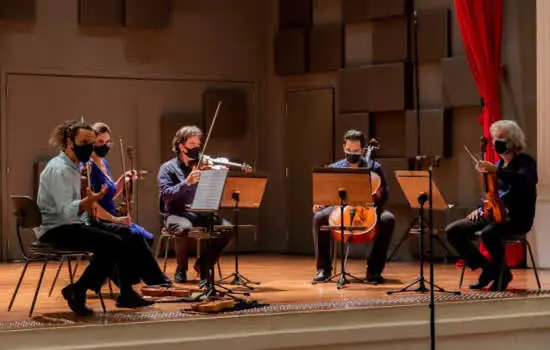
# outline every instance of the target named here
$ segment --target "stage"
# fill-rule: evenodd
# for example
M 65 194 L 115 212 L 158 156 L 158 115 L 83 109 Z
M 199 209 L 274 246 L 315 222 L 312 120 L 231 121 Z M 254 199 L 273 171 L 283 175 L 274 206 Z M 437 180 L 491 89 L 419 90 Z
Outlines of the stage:
M 187 311 L 186 303 L 161 303 L 138 310 L 117 309 L 109 296 L 107 285 L 103 290 L 108 313 L 102 315 L 99 300 L 90 294 L 88 304 L 97 314 L 91 317 L 75 318 L 68 308 L 60 293 L 61 288 L 68 283 L 68 271 L 64 268 L 51 297 L 48 293 L 57 266 L 55 262 L 48 267 L 32 319 L 27 316 L 40 271 L 40 264 L 30 266 L 11 312 L 6 311 L 23 264 L 13 263 L 0 265 L 1 285 L 0 329 L 5 346 L 10 339 L 14 342 L 9 348 L 24 348 L 44 346 L 46 337 L 33 341 L 32 337 L 24 336 L 30 332 L 60 331 L 65 332 L 69 330 L 75 335 L 80 332 L 75 341 L 82 340 L 88 334 L 97 343 L 98 325 L 109 340 L 115 339 L 108 335 L 110 326 L 116 326 L 116 345 L 82 347 L 86 348 L 124 348 L 124 328 L 133 341 L 140 338 L 142 343 L 154 344 L 159 338 L 147 337 L 148 332 L 157 335 L 175 327 L 181 331 L 168 333 L 178 338 L 163 337 L 161 341 L 176 344 L 188 343 L 191 336 L 195 341 L 200 331 L 203 340 L 215 341 L 207 335 L 208 328 L 220 335 L 233 329 L 232 339 L 244 330 L 250 331 L 256 327 L 263 327 L 261 332 L 265 337 L 274 331 L 283 339 L 281 332 L 287 327 L 292 327 L 294 333 L 299 327 L 318 327 L 319 337 L 331 327 L 360 326 L 365 322 L 373 334 L 367 339 L 381 341 L 386 327 L 389 339 L 397 340 L 399 336 L 414 336 L 425 340 L 429 329 L 428 294 L 406 293 L 387 296 L 386 291 L 398 289 L 418 276 L 419 268 L 418 263 L 390 263 L 385 269 L 386 285 L 352 284 L 339 291 L 334 283 L 312 285 L 311 280 L 315 272 L 313 258 L 282 255 L 246 255 L 241 257 L 240 272 L 253 280 L 262 281 L 248 297 L 266 305 L 254 309 L 214 314 L 199 314 Z M 473 321 L 483 313 L 483 318 L 492 317 L 505 320 L 520 310 L 524 318 L 527 312 L 544 313 L 546 325 L 550 319 L 549 292 L 543 288 L 550 285 L 550 271 L 540 271 L 543 290 L 538 293 L 533 271 L 529 269 L 513 270 L 514 278 L 507 292 L 470 291 L 465 287 L 477 277 L 467 270 L 462 295 L 437 293 L 438 332 L 455 332 L 454 328 L 446 331 L 444 324 L 462 319 Z M 457 290 L 460 272 L 453 264 L 438 264 L 435 271 L 436 283 L 447 290 Z M 348 268 L 351 273 L 363 278 L 365 273 L 364 260 L 349 260 Z M 233 256 L 224 256 L 221 265 L 224 276 L 233 272 Z M 479 319 L 480 324 L 472 324 L 477 333 L 489 325 Z M 172 277 L 175 266 L 172 259 L 168 265 L 167 273 Z M 298 337 L 292 341 L 294 345 L 273 348 L 298 348 L 294 341 L 303 340 Z M 406 327 L 396 333 L 396 325 L 388 326 L 397 322 Z M 67 339 L 63 337 L 66 348 L 75 348 Z M 61 336 L 50 333 L 52 343 Z M 410 327 L 422 329 L 409 334 Z M 251 346 L 246 349 L 272 348 Z M 360 338 L 368 336 L 366 329 Z M 426 278 L 430 272 L 426 265 Z M 462 325 L 467 328 L 467 322 L 462 321 Z M 201 329 L 192 331 L 194 325 Z M 211 321 L 212 327 L 204 327 Z M 239 286 L 234 290 L 244 290 Z

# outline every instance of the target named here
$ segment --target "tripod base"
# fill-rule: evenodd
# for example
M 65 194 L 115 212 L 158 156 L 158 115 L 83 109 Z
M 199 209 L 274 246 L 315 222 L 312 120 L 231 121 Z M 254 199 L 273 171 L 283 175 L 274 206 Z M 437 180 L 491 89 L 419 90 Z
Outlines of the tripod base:
M 391 295 L 393 294 L 409 292 L 424 293 L 431 291 L 426 285 L 433 286 L 435 292 L 446 293 L 458 295 L 462 293 L 459 291 L 448 291 L 434 284 L 430 281 L 421 276 L 417 278 L 401 289 L 400 290 L 390 291 L 387 292 L 387 295 Z M 418 287 L 413 289 L 414 285 L 418 285 Z
M 230 289 L 220 285 L 216 283 L 212 284 L 205 282 L 198 287 L 201 288 L 206 288 L 204 292 L 192 298 L 193 301 L 197 301 L 201 300 L 203 301 L 218 300 L 227 298 L 232 299 L 238 301 L 245 301 L 245 300 L 236 296 L 237 294 L 245 296 L 251 295 L 247 292 L 235 292 Z
M 250 280 L 238 272 L 233 272 L 232 274 L 218 281 L 218 283 L 222 283 L 232 278 L 234 278 L 228 283 L 231 285 L 237 285 L 245 287 L 249 289 L 250 290 L 254 290 L 254 288 L 248 285 L 251 284 L 259 285 L 261 283 L 259 282 Z

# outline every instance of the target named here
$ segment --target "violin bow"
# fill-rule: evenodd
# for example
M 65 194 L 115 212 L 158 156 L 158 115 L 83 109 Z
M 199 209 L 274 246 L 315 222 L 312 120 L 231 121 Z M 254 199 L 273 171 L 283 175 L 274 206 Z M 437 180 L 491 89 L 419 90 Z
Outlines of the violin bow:
M 198 164 L 201 164 L 204 154 L 205 156 L 205 151 L 211 136 L 212 131 L 218 116 L 219 111 L 221 107 L 223 101 L 222 100 L 218 101 L 218 102 L 214 116 L 205 140 L 204 146 L 198 161 Z
M 127 187 L 128 186 L 126 182 L 126 168 L 125 164 L 124 147 L 122 138 L 119 139 L 120 144 L 121 156 L 121 162 L 123 170 L 123 186 L 124 184 L 123 191 L 123 198 L 126 203 L 126 205 L 127 215 L 130 216 L 130 206 L 128 193 L 129 191 Z
M 468 154 L 472 159 L 475 163 L 476 164 L 480 163 L 479 162 L 479 158 L 478 160 L 473 153 L 471 151 L 465 144 L 464 147 L 464 148 Z

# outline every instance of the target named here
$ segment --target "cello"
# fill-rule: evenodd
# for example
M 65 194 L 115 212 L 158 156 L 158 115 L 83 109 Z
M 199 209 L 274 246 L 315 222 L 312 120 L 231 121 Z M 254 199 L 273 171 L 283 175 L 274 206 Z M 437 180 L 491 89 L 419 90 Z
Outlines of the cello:
M 351 231 L 347 230 L 344 231 L 344 242 L 365 243 L 374 239 L 378 228 L 378 221 L 377 208 L 373 206 L 366 207 L 362 206 L 352 206 L 346 205 L 344 209 L 344 226 L 356 226 L 365 227 L 365 229 Z M 377 173 L 370 171 L 371 185 L 371 191 L 373 198 L 373 202 L 376 202 L 382 194 L 381 178 Z M 368 145 L 365 160 L 367 165 L 370 167 L 373 149 L 379 149 L 379 142 L 375 139 L 371 139 Z M 333 210 L 329 217 L 329 226 L 341 226 L 341 210 Z M 333 238 L 337 241 L 341 241 L 341 230 L 332 230 L 331 233 Z

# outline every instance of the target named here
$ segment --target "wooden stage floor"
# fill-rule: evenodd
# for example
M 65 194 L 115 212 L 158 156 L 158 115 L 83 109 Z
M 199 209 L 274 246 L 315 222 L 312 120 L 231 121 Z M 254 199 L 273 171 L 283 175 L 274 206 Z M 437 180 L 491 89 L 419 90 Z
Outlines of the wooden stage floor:
M 261 281 L 261 285 L 257 285 L 249 297 L 269 306 L 250 310 L 217 314 L 216 317 L 241 313 L 259 313 L 296 312 L 309 310 L 376 307 L 405 305 L 427 303 L 429 294 L 409 293 L 386 296 L 387 291 L 401 288 L 418 276 L 420 266 L 416 263 L 389 263 L 384 274 L 388 282 L 383 285 L 358 284 L 348 285 L 342 290 L 337 290 L 335 283 L 312 285 L 311 280 L 315 272 L 313 258 L 283 255 L 243 255 L 240 261 L 240 271 L 248 278 Z M 66 266 L 62 271 L 52 296 L 48 298 L 48 293 L 57 265 L 53 262 L 48 268 L 32 319 L 27 316 L 40 271 L 40 264 L 31 265 L 19 292 L 12 311 L 8 312 L 7 307 L 23 265 L 19 263 L 0 264 L 0 274 L 3 278 L 0 283 L 0 330 L 67 326 L 91 324 L 132 322 L 175 319 L 194 317 L 214 317 L 210 315 L 200 315 L 181 312 L 186 303 L 159 303 L 149 307 L 136 310 L 120 309 L 116 308 L 113 300 L 109 299 L 106 285 L 103 290 L 108 314 L 102 316 L 99 300 L 91 295 L 87 305 L 99 314 L 84 318 L 75 318 L 68 308 L 60 293 L 61 288 L 68 283 L 68 274 Z M 548 292 L 537 293 L 533 271 L 529 269 L 513 270 L 514 279 L 510 286 L 511 290 L 504 292 L 474 292 L 464 288 L 462 296 L 452 296 L 448 294 L 437 294 L 438 302 L 446 302 L 503 298 L 544 297 Z M 449 290 L 457 290 L 460 270 L 452 264 L 437 264 L 435 271 L 436 284 Z M 360 277 L 365 277 L 365 260 L 349 260 L 347 271 Z M 221 263 L 224 276 L 233 272 L 234 263 L 233 256 L 224 256 Z M 550 271 L 540 271 L 543 288 L 550 285 Z M 467 271 L 464 284 L 466 286 L 477 277 L 474 273 Z M 167 272 L 172 277 L 175 267 L 174 260 L 169 260 Z M 429 277 L 428 265 L 426 265 L 426 277 Z M 243 290 L 241 286 L 234 290 Z

